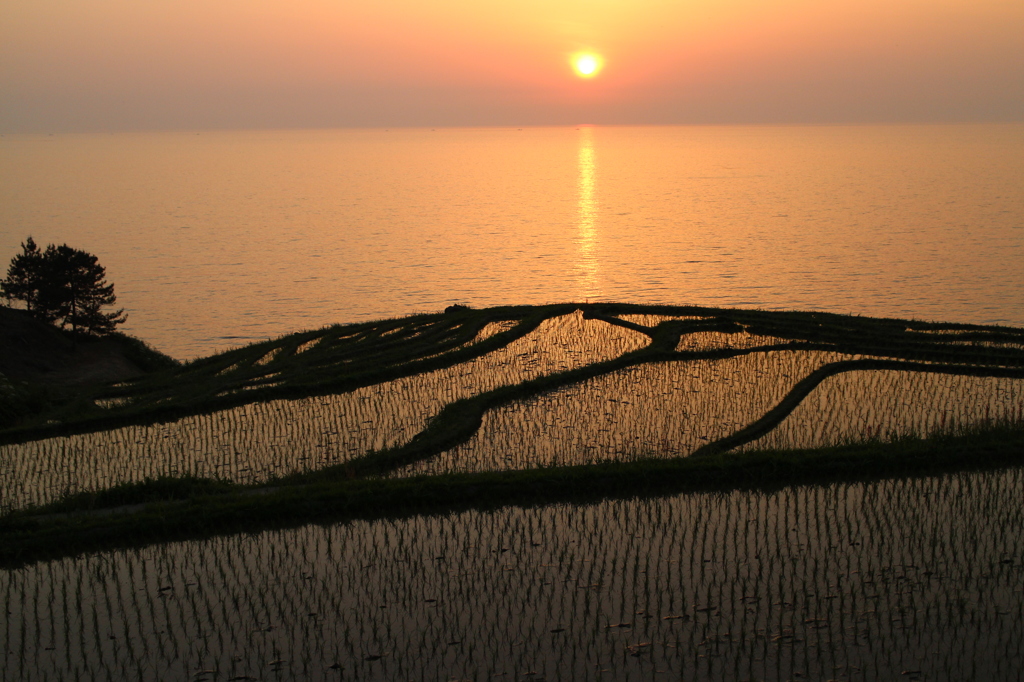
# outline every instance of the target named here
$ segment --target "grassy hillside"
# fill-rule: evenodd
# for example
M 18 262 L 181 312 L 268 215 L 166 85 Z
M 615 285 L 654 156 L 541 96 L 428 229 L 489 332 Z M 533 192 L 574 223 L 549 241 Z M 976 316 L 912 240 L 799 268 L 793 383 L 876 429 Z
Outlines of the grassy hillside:
M 0 429 L 12 428 L 22 423 L 53 419 L 53 415 L 76 410 L 84 395 L 90 394 L 112 383 L 141 377 L 150 372 L 176 368 L 178 362 L 128 335 L 116 333 L 100 338 L 81 336 L 37 320 L 24 311 L 0 306 Z

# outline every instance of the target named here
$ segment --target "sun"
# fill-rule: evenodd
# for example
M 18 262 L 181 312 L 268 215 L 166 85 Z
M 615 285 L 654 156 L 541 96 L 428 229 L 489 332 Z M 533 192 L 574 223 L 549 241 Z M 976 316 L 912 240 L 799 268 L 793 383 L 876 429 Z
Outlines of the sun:
M 583 78 L 591 78 L 597 75 L 604 65 L 604 60 L 600 55 L 590 52 L 580 52 L 571 56 L 571 63 L 573 68 L 577 75 Z

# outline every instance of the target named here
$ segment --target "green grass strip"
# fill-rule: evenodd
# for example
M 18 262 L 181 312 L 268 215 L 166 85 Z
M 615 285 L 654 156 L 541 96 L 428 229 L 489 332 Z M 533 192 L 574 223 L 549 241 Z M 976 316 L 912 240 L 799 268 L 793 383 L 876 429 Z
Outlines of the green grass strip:
M 193 482 L 188 498 L 139 504 L 105 512 L 82 500 L 83 510 L 72 514 L 67 501 L 39 509 L 12 513 L 0 519 L 0 565 L 11 567 L 33 561 L 71 556 L 80 553 L 236 533 L 358 519 L 394 518 L 425 513 L 441 514 L 471 508 L 561 503 L 578 504 L 604 499 L 733 489 L 770 490 L 797 483 L 822 484 L 900 476 L 920 476 L 973 469 L 1024 465 L 1024 430 L 1018 424 L 930 438 L 907 438 L 888 443 L 875 441 L 832 448 L 719 454 L 698 458 L 645 459 L 634 461 L 510 471 L 387 479 L 332 480 L 305 485 L 268 487 L 227 485 L 216 492 Z M 157 494 L 164 495 L 174 485 L 165 481 Z M 122 490 L 121 499 L 132 499 L 132 494 Z

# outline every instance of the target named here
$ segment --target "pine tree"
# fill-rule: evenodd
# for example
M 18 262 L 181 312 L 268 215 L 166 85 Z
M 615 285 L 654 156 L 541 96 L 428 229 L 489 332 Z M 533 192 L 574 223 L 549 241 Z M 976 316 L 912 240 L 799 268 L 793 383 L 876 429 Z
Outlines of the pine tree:
M 10 303 L 14 300 L 24 301 L 28 311 L 38 316 L 38 298 L 42 284 L 41 279 L 43 272 L 43 254 L 30 235 L 22 245 L 23 252 L 15 256 L 10 263 L 6 279 L 0 281 L 0 290 Z
M 98 263 L 97 257 L 84 251 L 72 248 L 65 244 L 60 246 L 48 245 L 45 251 L 41 252 L 30 237 L 23 246 L 23 252 L 12 259 L 7 279 L 0 281 L 0 288 L 9 300 L 24 300 L 27 309 L 33 316 L 51 323 L 59 323 L 62 328 L 70 328 L 72 332 L 96 335 L 108 334 L 127 319 L 123 309 L 112 313 L 103 313 L 101 308 L 116 303 L 113 285 L 106 282 L 104 267 Z

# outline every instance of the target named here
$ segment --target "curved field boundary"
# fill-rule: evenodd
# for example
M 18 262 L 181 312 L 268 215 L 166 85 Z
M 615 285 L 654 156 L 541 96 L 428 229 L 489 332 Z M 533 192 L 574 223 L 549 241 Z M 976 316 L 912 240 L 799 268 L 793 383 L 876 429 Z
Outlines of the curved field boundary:
M 682 457 L 532 469 L 412 477 L 317 481 L 304 485 L 255 487 L 220 484 L 225 490 L 201 488 L 180 498 L 157 496 L 105 505 L 82 500 L 78 504 L 17 513 L 0 518 L 0 567 L 18 568 L 35 561 L 68 557 L 83 552 L 146 546 L 159 543 L 359 519 L 398 518 L 422 514 L 446 515 L 459 510 L 562 503 L 577 504 L 600 499 L 617 499 L 692 491 L 775 490 L 781 486 L 928 476 L 957 471 L 994 469 L 1024 465 L 1024 435 L 1020 430 L 994 429 L 957 437 L 913 440 L 897 443 L 866 443 L 820 449 L 746 452 L 697 458 Z
M 480 429 L 486 411 L 514 402 L 526 400 L 562 387 L 631 367 L 647 363 L 704 359 L 722 359 L 764 352 L 794 350 L 831 350 L 829 346 L 792 342 L 741 349 L 723 349 L 701 352 L 678 352 L 665 350 L 652 346 L 607 361 L 560 373 L 548 375 L 518 384 L 499 388 L 470 398 L 461 399 L 445 406 L 423 431 L 415 436 L 405 445 L 387 450 L 369 453 L 338 466 L 285 477 L 282 481 L 297 482 L 302 480 L 339 477 L 348 478 L 387 474 L 401 467 L 423 461 L 468 441 Z M 669 335 L 661 341 L 673 347 L 679 335 Z
M 298 343 L 292 339 L 276 344 L 260 344 L 215 356 L 178 370 L 142 379 L 133 386 L 114 386 L 95 395 L 96 400 L 132 399 L 132 403 L 97 414 L 93 412 L 77 418 L 13 428 L 0 432 L 0 445 L 166 421 L 238 407 L 249 403 L 343 393 L 388 381 L 453 366 L 493 352 L 532 332 L 546 319 L 573 312 L 576 306 L 550 306 L 542 309 L 473 311 L 477 317 L 468 319 L 462 333 L 445 345 L 456 345 L 455 350 L 433 354 L 439 348 L 425 340 L 426 346 L 412 346 L 422 358 L 412 359 L 405 353 L 387 355 L 371 343 L 348 372 L 336 366 L 327 368 L 315 364 L 315 357 L 301 364 L 279 365 L 295 359 Z M 289 348 L 260 368 L 261 373 L 280 372 L 279 383 L 223 395 L 224 390 L 240 387 L 238 383 L 220 375 L 253 366 L 276 348 Z M 472 338 L 489 322 L 503 319 L 519 321 L 513 328 L 466 347 L 456 347 Z M 336 341 L 328 332 L 320 332 L 320 338 L 303 332 L 299 337 L 333 345 Z M 356 335 L 357 343 L 365 344 L 367 335 L 379 338 L 383 332 L 378 329 Z M 386 350 L 403 350 L 397 339 L 386 342 Z M 341 357 L 352 357 L 351 351 L 345 351 Z M 298 356 L 312 355 L 313 351 L 306 351 Z
M 34 422 L 0 432 L 0 445 L 172 420 L 267 401 L 343 393 L 395 379 L 453 366 L 492 352 L 535 330 L 546 319 L 581 310 L 585 318 L 596 319 L 647 335 L 652 339 L 650 347 L 630 356 L 628 363 L 706 357 L 729 357 L 700 351 L 673 352 L 682 334 L 713 331 L 762 335 L 791 340 L 790 349 L 804 348 L 936 364 L 923 371 L 938 371 L 942 365 L 1024 368 L 1024 330 L 1014 328 L 844 316 L 834 314 L 603 303 L 497 307 L 349 325 L 296 334 L 234 350 L 124 383 L 94 388 L 36 418 Z M 543 387 L 529 381 L 507 391 L 512 395 L 525 396 L 620 368 L 614 365 L 599 364 L 557 377 Z M 652 328 L 620 319 L 618 315 L 639 313 L 700 318 L 665 321 Z M 518 320 L 516 327 L 466 346 L 488 322 Z M 452 416 L 465 408 L 453 403 L 437 421 L 465 428 L 464 419 Z M 429 428 L 421 435 L 431 442 L 436 441 Z M 440 440 L 450 443 L 457 439 L 453 435 Z
M 594 306 L 580 306 L 586 318 L 597 319 L 651 336 L 651 346 L 607 361 L 509 386 L 448 404 L 421 433 L 401 447 L 366 454 L 337 467 L 283 477 L 285 482 L 385 475 L 401 467 L 428 459 L 467 441 L 478 431 L 488 410 L 633 366 L 652 362 L 721 359 L 762 352 L 815 350 L 911 358 L 903 360 L 869 359 L 834 362 L 802 379 L 782 402 L 760 419 L 735 434 L 698 449 L 693 455 L 727 450 L 753 440 L 774 428 L 824 379 L 836 373 L 858 369 L 895 369 L 965 375 L 1024 377 L 1024 353 L 1015 349 L 993 349 L 989 347 L 950 346 L 948 342 L 960 334 L 926 335 L 908 328 L 906 322 L 811 314 L 809 320 L 790 313 L 765 313 L 758 311 L 722 311 L 698 320 L 669 320 L 652 328 L 621 320 L 613 315 L 636 310 L 630 305 L 602 304 Z M 687 334 L 709 331 L 744 332 L 792 339 L 788 342 L 740 349 L 723 349 L 704 351 L 674 351 L 681 337 Z M 1024 332 L 1002 329 L 993 331 L 998 337 L 1024 341 Z M 673 308 L 668 311 L 707 314 L 707 308 Z M 974 335 L 988 330 L 967 324 L 963 333 Z M 950 358 L 980 363 L 947 365 Z
M 759 419 L 730 435 L 707 444 L 692 453 L 692 458 L 725 452 L 760 438 L 776 428 L 807 397 L 828 377 L 848 372 L 878 370 L 892 370 L 983 377 L 1024 378 L 1024 369 L 1010 368 L 982 367 L 966 365 L 945 365 L 877 359 L 861 359 L 840 361 L 828 364 L 816 370 L 796 384 L 792 390 L 773 408 Z
M 338 470 L 345 477 L 356 477 L 385 474 L 401 467 L 423 461 L 466 442 L 480 429 L 485 412 L 512 402 L 525 400 L 562 387 L 631 367 L 652 362 L 681 361 L 700 359 L 721 359 L 764 352 L 802 350 L 835 350 L 832 345 L 791 342 L 740 349 L 726 349 L 702 352 L 673 352 L 651 347 L 612 360 L 571 371 L 547 376 L 454 402 L 443 409 L 426 429 L 402 447 L 368 454 L 350 461 Z M 757 439 L 776 427 L 826 378 L 844 372 L 874 370 L 897 370 L 970 376 L 1024 378 L 1024 368 L 1005 368 L 964 365 L 947 365 L 879 359 L 859 359 L 834 362 L 819 368 L 803 379 L 772 409 L 759 419 L 735 433 L 701 447 L 689 456 L 704 456 L 729 450 Z M 323 476 L 327 469 L 311 474 L 298 474 L 298 478 Z M 668 334 L 662 341 L 671 344 L 676 335 Z M 676 329 L 678 323 L 662 323 Z

